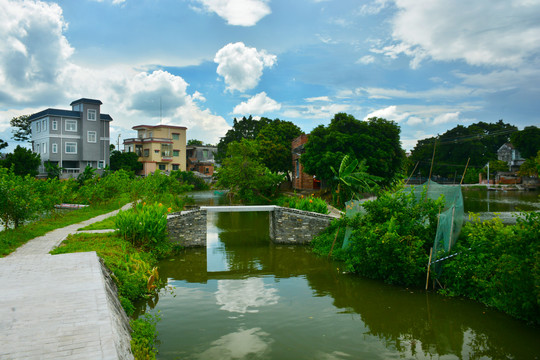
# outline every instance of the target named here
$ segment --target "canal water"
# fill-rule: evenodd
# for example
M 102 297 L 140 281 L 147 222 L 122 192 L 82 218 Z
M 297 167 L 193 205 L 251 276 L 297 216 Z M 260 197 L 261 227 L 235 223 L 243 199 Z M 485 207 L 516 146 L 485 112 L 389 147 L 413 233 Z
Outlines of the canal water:
M 157 324 L 159 359 L 536 359 L 540 357 L 540 329 L 531 327 L 504 314 L 465 299 L 446 298 L 430 292 L 393 286 L 343 273 L 338 264 L 312 254 L 309 247 L 273 245 L 268 234 L 268 213 L 215 213 L 208 216 L 208 248 L 190 249 L 159 264 L 159 272 L 166 285 L 155 298 L 140 306 L 152 315 L 160 311 L 162 320 Z M 196 194 L 195 203 L 218 204 L 220 200 L 210 192 Z

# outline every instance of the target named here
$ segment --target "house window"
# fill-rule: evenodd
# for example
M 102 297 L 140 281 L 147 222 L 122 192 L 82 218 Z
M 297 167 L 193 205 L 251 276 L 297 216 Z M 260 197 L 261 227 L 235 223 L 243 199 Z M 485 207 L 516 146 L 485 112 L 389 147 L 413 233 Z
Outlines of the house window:
M 75 142 L 66 142 L 65 145 L 65 153 L 68 154 L 76 154 L 77 152 L 77 143 Z
M 42 130 L 45 131 L 47 130 L 47 120 L 45 119 L 43 120 L 42 121 Z
M 135 154 L 136 152 L 137 156 L 142 157 L 143 153 L 143 149 L 142 145 L 135 145 Z
M 36 153 L 40 153 L 40 144 L 38 144 L 40 143 L 36 144 Z
M 65 131 L 70 131 L 74 132 L 77 131 L 77 121 L 75 120 L 66 120 L 65 123 Z
M 92 143 L 97 143 L 96 136 L 97 138 L 96 131 L 88 131 L 87 134 L 87 142 Z
M 297 158 L 296 163 L 296 178 L 299 178 L 299 172 L 300 174 L 299 167 L 299 161 Z
M 57 120 L 53 120 L 52 125 L 52 130 L 57 130 Z
M 91 161 L 87 161 L 87 162 L 86 166 L 89 167 L 93 167 L 92 164 L 92 162 Z
M 179 134 L 177 133 L 173 133 L 172 135 L 172 139 L 175 140 L 179 140 Z
M 38 121 L 36 123 L 36 132 L 40 132 L 41 130 L 41 123 L 42 122 Z
M 172 170 L 176 171 L 179 170 L 179 165 L 177 164 L 172 164 Z
M 208 159 L 208 155 L 209 153 L 207 149 L 203 149 L 203 160 L 207 160 Z
M 144 149 L 144 157 L 148 157 L 149 155 L 149 149 Z
M 159 164 L 158 166 L 159 170 L 164 171 L 166 170 L 166 165 L 164 164 Z
M 173 156 L 180 156 L 180 150 L 173 150 Z
M 209 173 L 209 169 L 210 168 L 206 167 L 204 169 L 205 174 L 208 174 Z
M 98 163 L 98 169 L 104 169 L 105 167 L 105 161 L 103 160 L 99 160 Z
M 88 120 L 92 121 L 96 121 L 96 110 L 94 109 L 88 109 L 88 111 L 87 116 Z
M 58 149 L 57 151 L 57 145 L 58 144 L 54 143 L 52 145 L 52 153 L 57 153 Z
M 42 143 L 42 150 L 45 155 L 47 152 L 47 148 L 46 143 Z
M 161 144 L 161 156 L 164 157 L 170 157 L 172 153 L 172 144 Z

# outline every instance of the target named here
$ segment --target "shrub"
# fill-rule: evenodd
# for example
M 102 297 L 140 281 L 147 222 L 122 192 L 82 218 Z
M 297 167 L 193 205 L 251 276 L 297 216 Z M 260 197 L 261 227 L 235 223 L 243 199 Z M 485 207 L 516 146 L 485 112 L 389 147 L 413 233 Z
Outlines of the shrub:
M 436 233 L 438 208 L 443 206 L 443 199 L 435 201 L 425 198 L 425 193 L 420 200 L 416 200 L 413 193 L 398 192 L 394 193 L 382 193 L 376 201 L 366 201 L 363 205 L 366 214 L 358 214 L 354 219 L 342 219 L 336 222 L 319 236 L 312 241 L 314 251 L 320 254 L 328 254 L 332 243 L 336 239 L 334 250 L 332 256 L 337 259 L 345 262 L 348 270 L 370 278 L 381 279 L 388 283 L 406 285 L 421 285 L 425 277 L 429 251 Z M 350 227 L 351 235 L 347 249 L 341 249 L 343 244 L 346 226 Z M 336 232 L 339 227 L 340 232 L 336 238 Z
M 496 219 L 490 221 L 469 223 L 464 226 L 461 236 L 454 250 L 459 254 L 442 263 L 442 272 L 438 279 L 446 286 L 442 292 L 448 295 L 460 295 L 468 297 L 508 313 L 513 316 L 536 324 L 540 324 L 540 251 L 540 213 L 527 213 L 518 219 L 516 226 L 504 226 L 500 220 Z
M 281 197 L 276 200 L 276 204 L 280 206 L 293 208 L 305 211 L 317 212 L 318 213 L 325 214 L 329 213 L 327 205 L 325 201 L 319 198 L 311 196 L 307 197 L 301 196 L 300 198 L 296 197 Z
M 155 346 L 155 340 L 157 336 L 156 327 L 157 322 L 160 320 L 159 313 L 153 316 L 147 313 L 143 315 L 145 316 L 138 319 L 129 321 L 132 329 L 131 338 L 132 336 L 131 344 L 131 348 L 135 359 L 156 359 L 157 350 Z
M 125 211 L 119 211 L 115 219 L 115 225 L 119 230 L 120 235 L 134 246 L 142 249 L 146 251 L 150 251 L 160 255 L 169 251 L 170 244 L 168 240 L 167 231 L 167 218 L 166 214 L 172 210 L 172 208 L 167 208 L 160 203 L 148 204 L 145 202 L 140 202 L 132 209 Z
M 172 171 L 170 174 L 171 177 L 176 179 L 187 185 L 192 185 L 194 190 L 208 190 L 210 187 L 204 180 L 199 177 L 195 176 L 194 172 L 180 171 Z

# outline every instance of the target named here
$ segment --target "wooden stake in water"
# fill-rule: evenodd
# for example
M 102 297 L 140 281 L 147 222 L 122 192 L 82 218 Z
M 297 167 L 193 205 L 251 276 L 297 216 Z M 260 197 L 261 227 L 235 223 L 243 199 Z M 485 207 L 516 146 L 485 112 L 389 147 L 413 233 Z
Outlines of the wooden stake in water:
M 461 185 L 462 185 L 464 178 L 465 175 L 467 170 L 470 159 L 470 158 L 469 156 L 467 163 L 463 174 L 462 177 L 460 184 Z
M 430 253 L 428 262 L 428 266 L 426 282 L 425 290 L 429 289 L 428 288 L 429 276 L 430 272 L 430 268 L 432 256 L 432 252 L 433 248 L 430 248 Z

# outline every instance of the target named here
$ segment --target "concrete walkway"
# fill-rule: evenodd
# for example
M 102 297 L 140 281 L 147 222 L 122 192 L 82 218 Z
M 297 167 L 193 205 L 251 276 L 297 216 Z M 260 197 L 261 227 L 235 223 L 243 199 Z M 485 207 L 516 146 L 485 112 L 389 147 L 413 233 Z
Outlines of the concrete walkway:
M 118 213 L 114 211 L 77 224 L 55 230 L 43 236 L 33 239 L 8 256 L 0 260 L 0 359 L 133 359 L 130 349 L 129 323 L 114 292 L 114 285 L 95 252 L 53 255 L 47 253 L 58 245 L 70 234 L 87 225 Z

